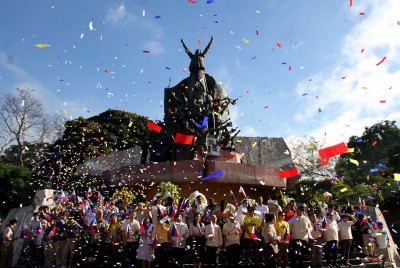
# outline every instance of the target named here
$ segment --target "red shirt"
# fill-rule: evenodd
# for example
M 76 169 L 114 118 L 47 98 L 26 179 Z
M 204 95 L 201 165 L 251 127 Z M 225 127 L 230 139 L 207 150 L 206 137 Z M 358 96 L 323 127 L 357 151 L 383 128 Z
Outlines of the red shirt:
M 294 215 L 294 211 L 292 210 L 286 211 L 285 209 L 284 213 L 285 211 L 285 215 L 284 219 L 285 221 L 289 221 Z

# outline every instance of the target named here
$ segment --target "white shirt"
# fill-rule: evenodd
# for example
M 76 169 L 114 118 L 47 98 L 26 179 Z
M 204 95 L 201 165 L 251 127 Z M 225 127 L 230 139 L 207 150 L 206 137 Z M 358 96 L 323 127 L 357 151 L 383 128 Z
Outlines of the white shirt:
M 351 230 L 351 226 L 355 223 L 352 221 L 347 221 L 347 223 L 343 221 L 342 221 L 338 223 L 339 234 L 340 240 L 346 240 L 353 239 Z
M 239 244 L 240 246 L 240 241 L 241 231 L 239 223 L 236 221 L 235 221 L 232 223 L 228 218 L 228 220 L 223 226 L 223 231 L 222 229 L 223 234 L 226 238 L 226 244 L 224 245 L 228 246 L 234 244 Z
M 139 222 L 135 219 L 132 220 L 132 221 L 129 219 L 127 219 L 122 222 L 120 230 L 121 230 L 123 235 L 126 237 L 126 241 L 129 242 L 134 242 L 138 241 L 138 235 L 140 230 L 140 226 Z M 129 230 L 129 238 L 127 234 Z M 129 225 L 129 229 L 128 227 Z
M 154 205 L 153 207 L 152 205 L 151 214 L 153 224 L 157 223 L 158 210 L 160 210 L 160 212 L 162 212 L 164 216 L 167 215 L 166 208 L 165 206 L 161 205 Z M 159 209 L 157 208 L 158 206 L 159 208 Z
M 189 230 L 187 224 L 186 224 L 182 222 L 174 222 L 170 225 L 171 239 L 171 247 L 181 248 L 185 248 L 186 246 L 186 240 L 189 236 Z M 179 234 L 177 237 L 173 236 L 172 235 L 173 226 L 175 227 Z
M 297 239 L 301 240 L 308 241 L 309 236 L 308 235 L 313 229 L 311 222 L 308 217 L 304 216 L 305 215 L 299 216 L 295 215 L 290 221 L 290 225 L 289 223 L 291 235 L 290 239 Z
M 212 222 L 206 226 L 205 229 L 205 237 L 207 238 L 206 245 L 206 246 L 213 247 L 221 247 L 223 242 L 221 229 L 217 223 L 213 224 Z
M 333 240 L 337 241 L 339 240 L 338 227 L 337 221 L 335 220 L 329 221 L 331 220 L 327 220 L 327 229 L 324 233 L 325 242 L 326 241 L 333 241 Z
M 255 208 L 255 212 L 256 216 L 260 219 L 260 222 L 263 222 L 264 216 L 264 214 L 268 214 L 269 213 L 269 209 L 267 205 L 261 204 L 262 205 L 257 204 Z
M 237 214 L 235 218 L 235 220 L 239 222 L 240 226 L 242 226 L 244 221 L 245 215 L 246 212 L 247 214 L 247 206 L 240 205 L 237 210 L 236 213 Z
M 376 241 L 377 244 L 379 249 L 383 249 L 387 248 L 388 237 L 387 232 L 386 230 L 382 229 L 382 230 L 378 228 L 374 230 L 373 237 L 375 237 Z

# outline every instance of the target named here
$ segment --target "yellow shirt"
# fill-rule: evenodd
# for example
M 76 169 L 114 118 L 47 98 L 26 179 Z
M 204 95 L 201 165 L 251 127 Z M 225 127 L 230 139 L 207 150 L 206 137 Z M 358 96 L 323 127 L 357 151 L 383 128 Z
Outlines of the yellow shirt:
M 153 231 L 151 235 L 151 236 L 154 241 L 154 239 L 157 235 L 158 243 L 160 244 L 169 242 L 169 237 L 168 237 L 170 229 L 170 228 L 165 225 L 166 224 L 157 223 L 154 227 Z
M 246 215 L 244 219 L 244 225 L 246 228 L 244 238 L 251 238 L 249 234 L 253 232 L 253 226 L 254 228 L 255 229 L 260 229 L 261 227 L 261 223 L 259 218 L 255 215 L 252 218 L 250 215 Z
M 289 225 L 289 223 L 287 221 L 283 220 L 277 220 L 274 226 L 279 237 L 280 235 L 282 239 L 287 229 L 288 234 L 290 232 Z

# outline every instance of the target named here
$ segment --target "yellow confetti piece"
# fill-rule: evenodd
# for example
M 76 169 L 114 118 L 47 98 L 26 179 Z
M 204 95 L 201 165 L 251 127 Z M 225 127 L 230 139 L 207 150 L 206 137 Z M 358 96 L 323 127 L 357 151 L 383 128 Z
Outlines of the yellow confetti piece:
M 398 173 L 394 173 L 394 180 L 396 181 L 400 181 L 400 174 Z
M 307 148 L 308 149 L 314 149 L 316 147 L 312 145 L 308 145 Z
M 353 153 L 354 152 L 354 148 L 348 148 L 347 152 L 349 153 Z
M 342 192 L 346 192 L 348 190 L 345 186 L 345 188 L 343 188 L 339 191 Z
M 241 143 L 243 141 L 241 140 L 236 140 L 236 142 Z
M 257 144 L 257 142 L 254 142 L 252 145 L 252 147 L 255 147 Z
M 380 232 L 376 233 L 376 236 L 381 236 L 382 234 L 383 233 L 378 233 Z
M 349 159 L 349 161 L 357 166 L 359 166 L 359 162 L 357 160 L 353 159 Z
M 128 126 L 129 127 L 131 127 L 133 123 L 134 122 L 130 122 Z
M 44 48 L 52 45 L 47 44 L 44 44 L 40 43 L 42 44 L 35 44 L 36 47 L 40 48 Z
M 367 88 L 368 87 L 364 86 L 360 88 L 363 90 L 366 90 Z
M 247 44 L 249 43 L 249 40 L 245 38 L 243 38 L 243 42 Z

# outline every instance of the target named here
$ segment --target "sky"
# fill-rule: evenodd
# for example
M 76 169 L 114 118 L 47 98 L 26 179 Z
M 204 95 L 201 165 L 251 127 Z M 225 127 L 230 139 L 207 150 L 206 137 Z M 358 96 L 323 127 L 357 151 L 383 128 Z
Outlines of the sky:
M 189 59 L 179 40 L 183 39 L 192 52 L 205 48 L 212 35 L 214 40 L 205 58 L 205 69 L 228 93 L 230 97 L 240 99 L 230 109 L 233 126 L 241 129 L 241 136 L 283 137 L 286 141 L 293 137 L 313 136 L 329 145 L 347 141 L 350 135 L 362 135 L 364 128 L 383 120 L 400 120 L 400 87 L 400 0 L 349 0 L 343 1 L 299 0 L 293 1 L 279 0 L 147 0 L 113 1 L 87 0 L 83 1 L 43 0 L 30 1 L 16 0 L 1 0 L 0 5 L 0 96 L 19 88 L 33 88 L 35 96 L 42 101 L 48 113 L 60 112 L 67 118 L 90 117 L 109 109 L 119 109 L 145 116 L 152 120 L 163 120 L 164 88 L 174 86 L 189 75 Z

